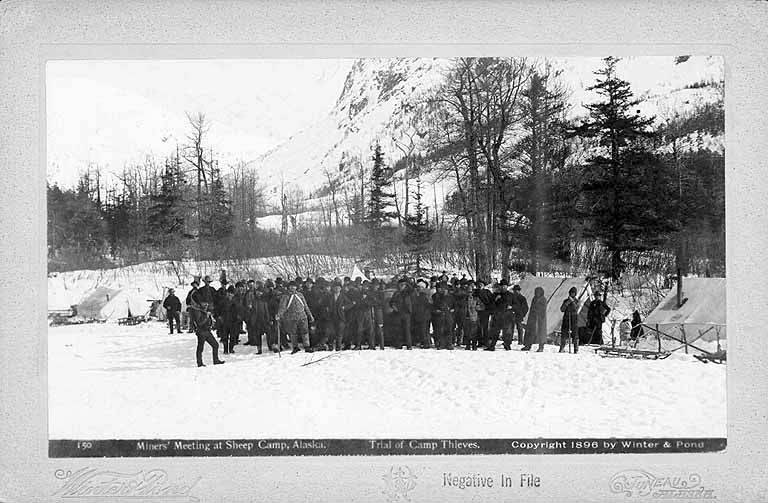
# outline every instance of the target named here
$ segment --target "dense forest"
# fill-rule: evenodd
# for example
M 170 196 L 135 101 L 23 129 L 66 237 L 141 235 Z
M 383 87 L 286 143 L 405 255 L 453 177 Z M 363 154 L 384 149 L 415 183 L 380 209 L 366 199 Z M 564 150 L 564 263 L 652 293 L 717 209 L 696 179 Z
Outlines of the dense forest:
M 460 267 L 479 277 L 488 277 L 492 271 L 541 273 L 579 271 L 619 280 L 625 272 L 669 274 L 679 269 L 684 273 L 725 276 L 725 244 L 724 157 L 721 150 L 706 148 L 702 138 L 724 135 L 723 100 L 700 104 L 665 117 L 647 117 L 638 112 L 639 99 L 616 73 L 617 58 L 606 58 L 590 88 L 599 98 L 587 105 L 587 115 L 571 118 L 568 92 L 562 84 L 559 70 L 546 62 L 516 58 L 463 58 L 454 60 L 444 82 L 432 94 L 412 104 L 407 131 L 395 152 L 386 152 L 373 140 L 369 159 L 341 158 L 338 173 L 324 173 L 327 183 L 319 190 L 307 194 L 299 187 L 282 184 L 277 197 L 269 198 L 256 170 L 246 162 L 221 165 L 209 140 L 210 124 L 203 113 L 189 114 L 185 141 L 162 159 L 147 158 L 142 165 L 126 166 L 120 175 L 107 175 L 96 165 L 83 170 L 76 188 L 48 185 L 48 254 L 50 271 L 108 267 L 161 259 L 233 259 L 288 254 L 316 253 L 356 257 L 375 267 L 390 270 L 418 270 L 433 265 Z M 453 189 L 442 201 L 431 201 L 429 183 L 437 177 L 451 182 Z M 279 218 L 279 225 L 259 225 L 268 216 Z M 722 90 L 722 81 L 705 84 Z

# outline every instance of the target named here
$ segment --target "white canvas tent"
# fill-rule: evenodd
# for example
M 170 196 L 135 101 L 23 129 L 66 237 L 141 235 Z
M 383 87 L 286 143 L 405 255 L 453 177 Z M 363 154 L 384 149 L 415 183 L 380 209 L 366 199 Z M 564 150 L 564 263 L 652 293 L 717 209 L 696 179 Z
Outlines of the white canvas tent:
M 142 292 L 138 289 L 112 289 L 105 287 L 98 287 L 90 293 L 77 305 L 78 315 L 88 319 L 103 320 L 111 320 L 115 321 L 129 316 L 141 316 L 149 313 L 150 305 L 147 292 Z
M 119 293 L 119 290 L 101 286 L 94 289 L 83 297 L 77 305 L 77 315 L 87 319 L 103 319 L 101 316 L 101 309 L 105 306 Z
M 366 280 L 367 278 L 357 265 L 355 264 L 352 269 L 348 276 L 353 280 L 354 280 L 359 277 L 362 280 Z
M 672 288 L 662 301 L 644 321 L 644 324 L 661 332 L 689 343 L 699 340 L 710 342 L 726 338 L 726 278 L 682 278 L 682 305 L 678 307 L 677 288 Z
M 547 310 L 547 336 L 560 331 L 563 316 L 560 310 L 560 306 L 563 300 L 568 297 L 568 292 L 571 287 L 576 287 L 578 291 L 577 297 L 581 305 L 580 317 L 585 319 L 588 306 L 587 300 L 591 298 L 592 291 L 586 277 L 570 277 L 562 278 L 527 276 L 517 283 L 521 288 L 521 294 L 527 298 L 529 306 L 534 296 L 535 288 L 541 286 L 544 290 L 544 294 L 548 301 Z M 527 317 L 523 323 L 527 323 Z
M 118 292 L 116 296 L 101 309 L 100 314 L 103 319 L 113 321 L 131 316 L 143 316 L 149 314 L 150 302 L 147 298 L 147 293 L 142 293 L 137 289 L 123 289 Z

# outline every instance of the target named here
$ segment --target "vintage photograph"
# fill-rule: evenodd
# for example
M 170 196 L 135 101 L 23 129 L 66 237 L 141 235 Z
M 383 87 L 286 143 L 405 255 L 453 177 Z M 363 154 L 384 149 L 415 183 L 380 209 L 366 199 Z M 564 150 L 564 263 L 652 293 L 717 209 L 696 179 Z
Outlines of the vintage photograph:
M 51 456 L 82 455 L 208 455 L 214 449 L 251 455 L 334 454 L 332 440 L 358 440 L 359 453 L 370 454 L 570 452 L 685 452 L 723 450 L 726 436 L 725 62 L 713 55 L 606 56 L 600 57 L 487 57 L 322 59 L 50 60 L 45 67 L 48 297 L 48 440 L 69 442 Z M 91 446 L 105 440 L 126 441 L 124 450 L 100 450 Z M 628 439 L 626 446 L 605 447 L 582 439 Z

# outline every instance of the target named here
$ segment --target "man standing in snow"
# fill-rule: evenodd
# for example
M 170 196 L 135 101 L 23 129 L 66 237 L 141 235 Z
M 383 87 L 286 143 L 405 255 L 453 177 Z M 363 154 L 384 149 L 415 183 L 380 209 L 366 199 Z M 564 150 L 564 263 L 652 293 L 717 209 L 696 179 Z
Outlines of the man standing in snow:
M 303 295 L 297 291 L 297 286 L 295 282 L 290 282 L 288 288 L 288 293 L 281 298 L 276 318 L 277 323 L 282 323 L 281 326 L 286 335 L 290 336 L 292 351 L 291 355 L 299 352 L 298 336 L 301 336 L 304 349 L 307 352 L 312 352 L 309 342 L 309 335 L 308 324 L 314 322 L 314 318 Z
M 199 277 L 195 277 L 191 284 L 192 289 L 188 293 L 185 302 L 187 310 L 187 314 L 188 318 L 189 328 L 188 332 L 190 333 L 194 332 L 195 328 L 195 324 L 196 316 L 193 316 L 191 310 L 190 306 L 192 305 L 193 300 L 199 302 L 197 298 L 198 293 L 199 281 Z
M 432 301 L 429 293 L 427 280 L 420 279 L 416 283 L 417 287 L 412 298 L 412 307 L 413 311 L 412 320 L 414 341 L 424 349 L 431 348 L 431 340 L 429 330 L 432 308 Z
M 180 314 L 181 308 L 180 300 L 175 296 L 173 288 L 170 288 L 168 294 L 163 303 L 163 306 L 166 310 L 166 312 L 170 330 L 169 334 L 173 334 L 174 321 L 175 319 L 178 334 L 181 334 Z
M 447 291 L 448 285 L 442 282 L 437 284 L 437 291 L 432 298 L 432 306 L 436 329 L 435 335 L 435 343 L 438 349 L 444 349 L 453 350 L 453 335 L 454 313 L 455 309 L 453 296 Z
M 224 354 L 234 353 L 235 341 L 239 334 L 239 330 L 243 319 L 241 311 L 241 304 L 235 299 L 236 291 L 235 287 L 231 286 L 225 291 L 225 298 L 219 302 L 219 337 L 224 347 Z
M 383 326 L 384 322 L 385 294 L 382 288 L 382 283 L 376 278 L 371 279 L 371 288 L 369 294 L 372 314 L 374 337 L 375 342 L 380 345 L 380 349 L 384 350 L 384 333 Z
M 603 345 L 602 330 L 603 323 L 611 310 L 601 298 L 600 292 L 596 291 L 594 295 L 594 299 L 589 305 L 587 317 L 587 325 L 589 336 L 589 343 Z
M 213 319 L 209 310 L 204 309 L 201 305 L 193 299 L 190 305 L 190 315 L 194 318 L 195 332 L 197 336 L 196 359 L 198 367 L 204 367 L 202 356 L 204 346 L 206 342 L 211 346 L 213 355 L 213 360 L 214 366 L 225 362 L 219 359 L 218 354 L 218 350 L 219 346 L 216 340 L 211 333 L 211 328 L 213 324 Z
M 489 341 L 489 325 L 490 317 L 492 313 L 492 309 L 494 297 L 493 293 L 489 290 L 485 288 L 486 284 L 483 280 L 478 280 L 475 295 L 477 297 L 481 304 L 482 309 L 478 312 L 478 334 L 479 344 L 488 347 Z
M 512 308 L 512 293 L 507 290 L 508 284 L 508 280 L 502 279 L 498 286 L 497 292 L 494 297 L 492 318 L 490 324 L 490 340 L 489 345 L 485 350 L 494 351 L 500 334 L 502 334 L 503 348 L 510 351 L 512 339 L 511 334 L 512 322 L 514 315 Z
M 565 345 L 568 340 L 572 340 L 574 349 L 574 353 L 578 353 L 579 340 L 578 329 L 578 315 L 580 308 L 579 302 L 577 298 L 578 291 L 576 287 L 572 287 L 569 291 L 569 296 L 562 302 L 560 311 L 564 313 L 561 328 L 561 339 L 559 352 L 564 352 Z
M 268 305 L 260 285 L 257 287 L 253 280 L 248 280 L 248 289 L 244 295 L 245 308 L 245 319 L 248 335 L 248 340 L 246 345 L 257 346 L 257 350 L 258 354 L 262 354 L 262 335 L 268 334 L 270 321 Z
M 517 331 L 518 341 L 518 345 L 524 345 L 524 335 L 522 322 L 528 312 L 529 308 L 527 300 L 521 293 L 521 287 L 515 284 L 510 300 L 512 311 L 514 314 L 511 321 L 510 334 L 511 339 L 514 339 L 515 330 Z
M 210 285 L 211 281 L 211 277 L 207 275 L 203 278 L 204 286 L 199 288 L 197 292 L 196 298 L 200 305 L 204 307 L 209 307 L 213 310 L 216 297 L 216 290 Z
M 342 286 L 339 281 L 335 281 L 332 288 L 332 291 L 328 300 L 329 318 L 329 332 L 331 339 L 330 344 L 338 351 L 344 350 L 344 338 L 346 327 L 347 312 L 354 306 L 342 290 Z
M 411 321 L 412 311 L 412 304 L 411 293 L 406 279 L 402 279 L 398 281 L 398 290 L 391 298 L 389 304 L 393 311 L 392 315 L 394 332 L 397 334 L 398 340 L 395 347 L 400 348 L 405 340 L 408 351 L 412 349 Z
M 477 350 L 478 340 L 478 312 L 482 310 L 483 306 L 478 297 L 474 288 L 474 282 L 471 280 L 465 280 L 464 288 L 466 292 L 466 297 L 464 301 L 466 305 L 463 323 L 463 343 L 466 350 Z

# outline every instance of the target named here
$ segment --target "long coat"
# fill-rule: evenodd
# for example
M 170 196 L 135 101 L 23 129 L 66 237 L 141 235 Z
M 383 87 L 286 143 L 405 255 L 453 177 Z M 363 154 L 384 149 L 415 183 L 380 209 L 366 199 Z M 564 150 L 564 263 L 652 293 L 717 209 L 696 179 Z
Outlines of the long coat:
M 524 336 L 524 345 L 545 344 L 547 339 L 547 299 L 545 295 L 531 298 L 530 308 L 528 313 L 527 324 Z

